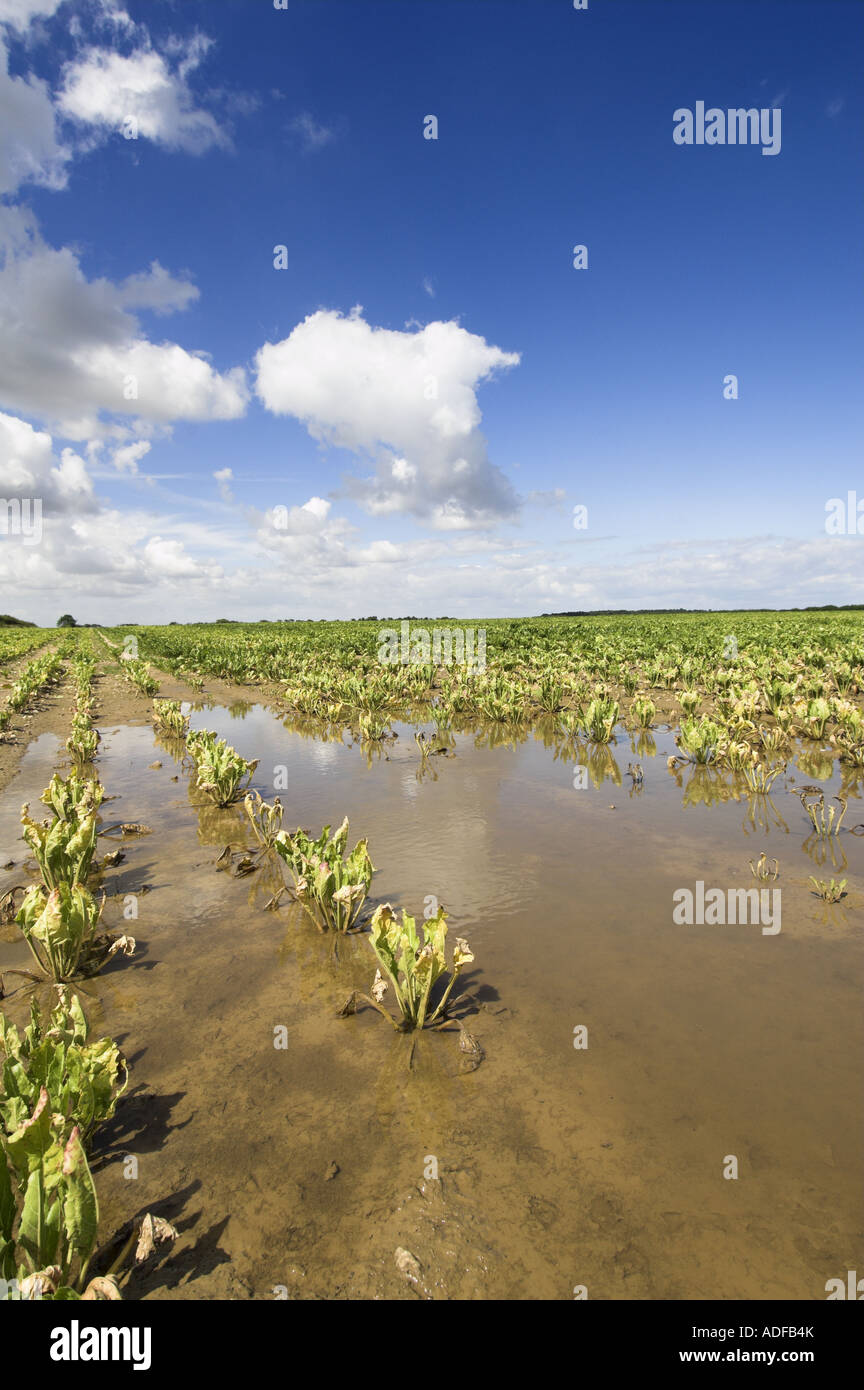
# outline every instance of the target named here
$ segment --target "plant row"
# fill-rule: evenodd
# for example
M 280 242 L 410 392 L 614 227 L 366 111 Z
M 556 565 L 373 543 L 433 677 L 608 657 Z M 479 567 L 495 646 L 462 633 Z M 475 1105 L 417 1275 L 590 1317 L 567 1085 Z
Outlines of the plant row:
M 154 700 L 155 729 L 178 741 L 185 739 L 185 750 L 194 770 L 194 787 L 217 806 L 225 808 L 242 800 L 261 855 L 274 854 L 289 868 L 293 898 L 319 931 L 344 934 L 361 930 L 361 917 L 375 872 L 365 838 L 348 850 L 349 823 L 347 817 L 333 835 L 328 824 L 315 839 L 299 827 L 292 836 L 282 829 L 283 808 L 278 798 L 268 804 L 248 786 L 259 763 L 243 759 L 228 743 L 210 731 L 188 731 L 188 718 L 177 701 Z M 474 959 L 467 942 L 458 937 L 448 963 L 446 951 L 447 915 L 442 907 L 419 925 L 405 910 L 399 919 L 389 904 L 379 905 L 372 914 L 366 938 L 378 964 L 369 994 L 352 994 L 341 1013 L 354 1013 L 358 997 L 386 1016 L 397 1030 L 408 1031 L 445 1023 L 451 991 L 464 966 Z M 433 988 L 449 969 L 450 979 L 437 1002 L 431 1004 Z M 395 1017 L 384 1008 L 383 999 L 391 989 L 397 1012 Z
M 90 764 L 99 738 L 92 739 L 92 657 L 81 652 L 73 658 L 75 701 L 72 733 L 67 743 L 75 764 L 65 779 L 56 773 L 40 799 L 50 814 L 38 821 L 22 808 L 23 836 L 38 865 L 40 880 L 25 891 L 16 919 L 33 957 L 34 971 L 8 971 L 54 989 L 57 1003 L 46 1014 L 32 998 L 29 1024 L 22 1032 L 0 1012 L 0 1278 L 6 1299 L 96 1300 L 121 1298 L 122 1268 L 136 1238 L 135 1230 L 107 1272 L 90 1276 L 99 1234 L 99 1206 L 89 1156 L 96 1128 L 111 1118 L 128 1081 L 128 1068 L 115 1042 L 107 1037 L 92 1041 L 80 999 L 69 984 L 98 971 L 116 952 L 132 953 L 135 941 L 98 931 L 102 907 L 86 884 L 99 871 L 94 861 L 103 788 Z M 156 1245 L 176 1234 L 166 1223 L 148 1214 L 138 1235 L 134 1261 L 141 1263 Z M 6 984 L 0 976 L 0 998 Z

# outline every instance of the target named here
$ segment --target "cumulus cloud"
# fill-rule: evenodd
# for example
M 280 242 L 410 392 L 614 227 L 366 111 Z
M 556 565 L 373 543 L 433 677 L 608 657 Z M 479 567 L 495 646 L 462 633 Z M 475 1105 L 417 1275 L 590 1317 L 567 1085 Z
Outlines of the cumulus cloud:
M 15 209 L 0 209 L 0 405 L 44 420 L 67 438 L 78 440 L 102 433 L 101 413 L 125 416 L 157 426 L 180 420 L 225 420 L 243 415 L 247 400 L 245 374 L 240 367 L 219 375 L 201 353 L 189 351 L 173 342 L 154 343 L 145 336 L 130 307 L 149 308 L 161 313 L 184 307 L 198 292 L 184 280 L 175 279 L 155 261 L 148 271 L 131 277 L 117 285 L 106 279 L 87 280 L 72 249 L 55 250 L 42 241 L 31 218 Z
M 78 513 L 95 510 L 96 506 L 90 477 L 84 460 L 70 448 L 63 448 L 59 461 L 55 457 L 52 436 L 46 432 L 36 431 L 27 421 L 0 412 L 0 490 L 4 499 L 41 499 L 44 510 L 56 513 Z
M 236 510 L 218 520 L 135 511 L 69 512 L 45 507 L 44 533 L 39 544 L 0 544 L 0 586 L 12 611 L 47 622 L 55 622 L 58 591 L 77 603 L 76 617 L 104 621 L 138 617 L 216 617 L 227 605 L 234 617 L 307 613 L 311 616 L 342 617 L 369 612 L 463 616 L 528 614 L 577 608 L 794 606 L 808 603 L 864 601 L 858 538 L 818 536 L 807 541 L 776 537 L 658 544 L 619 553 L 611 550 L 576 561 L 566 547 L 550 549 L 544 537 L 503 540 L 490 532 L 403 540 L 360 538 L 347 519 L 335 516 L 327 499 L 313 497 L 301 505 L 274 509 L 252 523 L 259 528 L 250 545 L 250 515 Z M 37 460 L 40 479 L 59 467 L 46 436 L 34 439 L 20 420 L 16 455 Z
M 54 189 L 64 188 L 67 180 L 67 167 L 72 151 L 62 143 L 58 135 L 54 106 L 46 83 L 33 75 L 10 76 L 8 69 L 8 55 L 5 43 L 0 37 L 0 194 L 12 194 L 23 184 L 31 183 Z
M 256 392 L 269 410 L 301 419 L 314 439 L 375 460 L 375 476 L 349 481 L 349 491 L 372 515 L 408 512 L 441 529 L 458 529 L 487 524 L 517 511 L 517 498 L 503 472 L 488 459 L 475 389 L 501 369 L 519 364 L 519 354 L 505 352 L 452 322 L 434 322 L 412 333 L 369 326 L 357 308 L 347 317 L 336 311 L 320 311 L 308 317 L 283 341 L 263 346 L 256 356 Z
M 280 505 L 270 509 L 266 513 L 263 526 L 259 531 L 259 539 L 265 544 L 272 544 L 284 537 L 290 538 L 301 535 L 313 535 L 322 532 L 331 509 L 331 503 L 324 499 L 312 496 L 304 505 L 288 507 Z
M 155 259 L 147 271 L 129 276 L 117 286 L 116 303 L 125 308 L 147 309 L 161 315 L 183 310 L 200 295 L 197 287 L 187 280 L 174 277 Z
M 201 565 L 187 553 L 181 541 L 160 536 L 152 536 L 143 548 L 143 561 L 156 577 L 164 577 L 172 579 L 183 578 L 193 578 L 201 574 Z
M 54 623 L 60 594 L 66 607 L 89 599 L 91 607 L 84 614 L 73 609 L 80 618 L 108 612 L 119 618 L 127 617 L 130 600 L 136 600 L 153 610 L 153 603 L 183 602 L 176 616 L 186 616 L 190 600 L 203 607 L 225 581 L 223 565 L 211 554 L 215 548 L 231 554 L 230 541 L 220 547 L 220 538 L 210 531 L 200 535 L 201 528 L 174 519 L 112 509 L 64 517 L 47 506 L 43 510 L 41 534 L 37 543 L 6 539 L 0 547 L 0 588 L 20 613 L 35 612 L 43 622 Z
M 59 110 L 70 119 L 103 134 L 121 130 L 127 121 L 134 121 L 138 136 L 168 148 L 198 155 L 215 146 L 229 146 L 230 140 L 211 113 L 198 107 L 186 79 L 200 64 L 212 42 L 199 34 L 190 39 L 169 41 L 167 56 L 148 46 L 140 46 L 129 56 L 105 47 L 92 47 L 66 67 L 58 101 Z
M 151 442 L 142 440 L 115 449 L 112 455 L 112 463 L 119 472 L 124 473 L 137 474 L 139 461 L 151 450 Z
M 0 194 L 11 194 L 27 183 L 61 190 L 68 183 L 68 166 L 75 153 L 92 148 L 117 131 L 151 141 L 165 148 L 199 155 L 214 147 L 231 147 L 227 129 L 208 111 L 198 105 L 188 81 L 213 44 L 204 34 L 163 39 L 160 52 L 153 45 L 144 25 L 136 25 L 125 10 L 108 0 L 98 0 L 89 17 L 98 27 L 110 29 L 112 41 L 136 46 L 126 54 L 111 46 L 90 45 L 64 67 L 60 89 L 53 98 L 46 82 L 32 73 L 10 76 L 4 34 L 27 41 L 43 31 L 39 21 L 52 17 L 61 0 L 0 0 Z M 325 143 L 332 133 L 310 120 L 301 130 L 310 147 Z M 222 93 L 219 110 L 242 109 L 244 98 Z M 81 41 L 82 23 L 78 13 L 69 17 L 69 31 Z M 59 124 L 65 120 L 63 139 Z

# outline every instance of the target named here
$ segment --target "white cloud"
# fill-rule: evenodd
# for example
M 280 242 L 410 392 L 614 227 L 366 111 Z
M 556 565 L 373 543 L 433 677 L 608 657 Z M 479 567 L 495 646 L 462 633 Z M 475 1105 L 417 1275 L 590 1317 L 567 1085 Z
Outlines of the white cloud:
M 128 277 L 117 286 L 116 302 L 124 308 L 148 309 L 158 314 L 168 314 L 183 310 L 200 295 L 197 287 L 187 280 L 174 277 L 155 259 L 147 272 L 140 272 Z
M 191 284 L 173 278 L 155 261 L 148 272 L 135 275 L 116 285 L 106 279 L 86 280 L 75 254 L 68 248 L 52 249 L 41 240 L 31 218 L 16 209 L 0 210 L 0 405 L 39 418 L 69 439 L 85 439 L 111 430 L 99 418 L 104 413 L 129 417 L 157 428 L 176 420 L 225 420 L 243 415 L 247 399 L 245 373 L 239 367 L 219 375 L 201 353 L 189 351 L 172 342 L 153 343 L 144 335 L 130 305 L 165 312 L 185 305 L 198 293 Z
M 112 463 L 119 472 L 127 472 L 135 475 L 138 471 L 138 463 L 151 450 L 151 442 L 143 440 L 126 445 L 114 450 L 112 457 Z
M 213 476 L 216 481 L 220 496 L 225 503 L 233 503 L 234 499 L 229 484 L 233 477 L 233 471 L 229 466 L 220 470 L 214 471 Z
M 67 178 L 67 166 L 72 152 L 58 139 L 54 106 L 46 83 L 33 75 L 14 77 L 8 73 L 8 56 L 5 44 L 0 37 L 0 194 L 12 194 L 23 184 L 32 183 L 54 189 L 64 188 Z
M 258 533 L 258 539 L 265 545 L 281 544 L 285 538 L 294 538 L 298 536 L 320 535 L 323 531 L 331 509 L 331 503 L 325 499 L 313 496 L 301 506 L 279 506 L 269 509 L 265 515 L 263 524 Z M 337 530 L 345 526 L 345 522 L 337 522 Z
M 273 413 L 292 415 L 304 422 L 313 439 L 376 459 L 375 476 L 349 482 L 349 490 L 371 514 L 411 513 L 432 525 L 449 528 L 485 525 L 517 511 L 517 500 L 508 479 L 487 457 L 475 388 L 498 371 L 519 363 L 519 354 L 505 352 L 452 322 L 434 322 L 414 333 L 370 327 L 357 308 L 347 317 L 335 311 L 320 311 L 306 318 L 284 341 L 263 346 L 257 355 L 257 394 Z
M 136 27 L 135 23 L 124 9 L 114 4 L 112 0 L 97 0 L 99 11 L 97 18 L 103 25 L 120 30 L 134 31 Z
M 186 78 L 200 64 L 211 43 L 198 34 L 190 40 L 174 41 L 169 45 L 176 64 L 175 71 L 165 56 L 146 45 L 127 56 L 103 47 L 92 47 L 80 58 L 67 65 L 57 107 L 70 119 L 105 133 L 120 131 L 130 118 L 136 122 L 138 136 L 170 149 L 199 154 L 215 146 L 229 146 L 229 138 L 211 113 L 197 107 Z
M 331 502 L 316 496 L 314 496 L 304 504 L 301 510 L 310 513 L 318 519 L 323 521 L 328 516 L 331 509 Z
M 185 550 L 180 541 L 154 536 L 149 539 L 143 549 L 143 560 L 155 578 L 163 577 L 171 579 L 198 577 L 202 572 L 202 567 Z
M 152 607 L 181 601 L 177 618 L 186 616 L 189 601 L 205 606 L 209 595 L 225 582 L 225 570 L 211 552 L 231 552 L 230 542 L 223 544 L 217 534 L 183 521 L 133 512 L 110 510 L 64 518 L 50 508 L 43 509 L 42 536 L 37 545 L 6 539 L 0 549 L 0 588 L 22 615 L 33 610 L 48 625 L 57 620 L 55 610 L 60 602 L 82 620 L 105 611 L 120 619 L 128 616 L 131 599 Z
M 41 499 L 45 511 L 73 513 L 96 509 L 92 486 L 84 460 L 70 448 L 63 449 L 59 462 L 55 458 L 51 434 L 35 430 L 27 421 L 0 412 L 0 492 L 5 499 L 14 498 Z
M 303 112 L 291 121 L 288 128 L 299 137 L 304 149 L 308 152 L 314 152 L 332 142 L 336 136 L 334 130 L 318 122 L 307 112 Z
M 33 19 L 48 18 L 56 12 L 63 0 L 0 0 L 0 24 L 7 24 L 20 31 L 25 30 Z
M 416 466 L 410 463 L 405 458 L 397 458 L 393 460 L 391 467 L 392 476 L 399 482 L 412 481 L 416 478 L 417 474 Z
M 199 518 L 185 510 L 169 516 L 143 511 L 78 511 L 46 507 L 43 540 L 36 546 L 5 540 L 0 547 L 0 585 L 8 611 L 53 624 L 59 595 L 80 620 L 216 618 L 224 609 L 236 617 L 299 615 L 339 617 L 370 613 L 465 617 L 528 614 L 577 608 L 787 606 L 864 600 L 860 539 L 819 537 L 806 541 L 777 537 L 657 544 L 622 553 L 548 548 L 543 537 L 501 540 L 492 535 L 444 535 L 396 542 L 386 538 L 358 539 L 354 526 L 334 514 L 327 500 L 314 497 L 277 515 L 273 508 L 250 538 L 248 513 Z M 59 466 L 51 456 L 50 440 L 17 421 L 19 448 L 42 480 Z

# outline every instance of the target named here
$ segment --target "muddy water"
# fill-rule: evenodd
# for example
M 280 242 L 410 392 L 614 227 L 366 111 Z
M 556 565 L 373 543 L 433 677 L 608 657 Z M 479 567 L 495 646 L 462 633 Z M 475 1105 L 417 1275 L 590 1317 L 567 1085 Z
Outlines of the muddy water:
M 107 923 L 137 936 L 140 950 L 85 986 L 92 1025 L 120 1039 L 132 1065 L 132 1086 L 97 1148 L 98 1186 L 106 1231 L 150 1209 L 170 1218 L 182 1233 L 171 1257 L 128 1291 L 134 1297 L 289 1298 L 571 1298 L 581 1285 L 591 1298 L 824 1298 L 826 1281 L 856 1267 L 861 1247 L 861 905 L 864 900 L 864 840 L 844 831 L 824 864 L 791 784 L 815 783 L 824 770 L 812 756 L 776 783 L 771 800 L 749 799 L 727 779 L 689 768 L 670 773 L 671 733 L 656 731 L 656 752 L 620 733 L 610 761 L 532 734 L 455 733 L 450 756 L 431 757 L 424 775 L 410 725 L 375 753 L 290 728 L 261 706 L 195 710 L 192 726 L 214 728 L 248 757 L 261 758 L 254 784 L 270 799 L 278 775 L 289 830 L 350 818 L 352 833 L 367 835 L 375 867 L 374 898 L 417 913 L 437 897 L 476 954 L 457 1009 L 487 1054 L 478 1071 L 461 1071 L 456 1032 L 422 1036 L 410 1072 L 407 1041 L 370 1010 L 343 1021 L 334 1014 L 352 987 L 369 989 L 375 962 L 362 936 L 331 943 L 292 906 L 263 910 L 278 880 L 278 864 L 238 880 L 214 866 L 224 844 L 249 844 L 241 811 L 201 808 L 182 767 L 146 726 L 105 729 L 98 770 L 109 795 L 103 819 L 146 822 L 153 834 L 124 842 L 125 863 L 105 874 Z M 749 863 L 763 849 L 780 860 L 782 930 L 765 935 L 759 925 L 676 925 L 672 916 L 675 889 L 752 887 Z M 59 754 L 55 740 L 34 743 L 0 806 L 0 863 L 18 861 L 0 880 L 0 892 L 21 874 L 20 802 L 37 799 Z M 828 909 L 812 894 L 808 876 L 847 878 L 848 898 Z M 395 1266 L 396 1247 L 409 1249 L 421 1266 L 416 1287 Z M 25 962 L 20 943 L 0 943 L 0 966 Z M 864 819 L 859 788 L 848 787 L 850 827 Z M 642 762 L 643 788 L 633 789 L 626 765 Z M 587 1049 L 573 1047 L 577 1026 L 587 1027 Z M 579 759 L 589 766 L 586 787 L 573 774 Z M 722 1176 L 735 1156 L 738 1180 Z

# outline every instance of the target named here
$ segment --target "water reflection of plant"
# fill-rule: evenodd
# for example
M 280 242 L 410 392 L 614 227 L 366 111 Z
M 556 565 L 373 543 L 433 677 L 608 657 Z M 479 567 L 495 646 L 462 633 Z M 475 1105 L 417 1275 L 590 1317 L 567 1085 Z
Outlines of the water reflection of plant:
M 842 847 L 834 837 L 826 837 L 820 836 L 814 832 L 802 843 L 802 849 L 818 867 L 823 867 L 828 861 L 833 869 L 842 870 L 848 868 L 848 860 Z
M 563 738 L 559 735 L 556 742 L 552 744 L 553 760 L 576 764 L 581 763 L 585 750 L 585 745 L 576 735 Z
M 289 714 L 280 719 L 282 727 L 306 741 L 327 743 L 331 742 L 344 743 L 344 733 L 347 726 L 340 721 L 323 722 L 316 719 L 293 714 Z
M 186 755 L 186 744 L 185 737 L 179 737 L 157 729 L 154 733 L 154 745 L 166 753 L 173 761 L 182 763 Z
M 373 762 L 390 761 L 388 749 L 396 737 L 395 733 L 390 739 L 385 738 L 377 739 L 362 739 L 358 740 L 356 734 L 352 732 L 355 742 L 348 746 L 359 747 L 367 768 L 371 769 Z
M 864 785 L 864 768 L 846 763 L 841 763 L 841 791 L 850 799 L 860 799 L 862 794 L 862 785 Z
M 421 759 L 415 770 L 415 779 L 422 784 L 425 780 L 438 781 L 438 774 L 437 769 L 431 759 L 428 751 L 424 753 L 421 745 Z
M 599 789 L 607 780 L 617 786 L 622 786 L 622 776 L 620 768 L 609 745 L 605 743 L 593 743 L 589 742 L 583 746 L 584 764 L 587 768 L 589 777 L 595 789 Z
M 829 781 L 833 775 L 834 767 L 834 761 L 832 755 L 810 745 L 800 747 L 795 760 L 802 773 L 809 778 L 818 781 Z
M 347 951 L 350 957 L 353 947 L 359 945 L 359 937 L 298 931 L 298 927 L 305 918 L 300 903 L 292 901 L 279 915 L 286 918 L 288 926 L 278 948 L 278 962 L 291 968 L 292 992 L 304 1003 L 320 1003 L 322 988 L 331 987 L 336 991 L 343 982 L 341 955 Z
M 667 766 L 678 787 L 683 790 L 682 804 L 686 806 L 701 805 L 713 805 L 739 799 L 740 790 L 733 779 L 719 769 L 702 765 L 681 764 L 673 758 L 667 761 Z M 685 783 L 683 776 L 684 767 L 689 769 L 690 774 Z
M 747 794 L 748 810 L 743 826 L 745 833 L 749 833 L 747 826 L 753 831 L 769 831 L 772 825 L 778 829 L 782 829 L 784 833 L 789 833 L 789 828 L 770 794 L 748 790 Z
M 636 736 L 631 736 L 630 744 L 632 752 L 639 757 L 646 758 L 656 757 L 657 753 L 657 748 L 656 741 L 653 735 L 647 729 L 642 731 Z
M 194 783 L 190 783 L 188 790 L 189 800 L 197 812 L 199 842 L 206 846 L 235 844 L 240 843 L 248 847 L 247 822 L 238 805 L 226 808 L 219 807 L 211 803 L 198 801 L 195 797 Z
M 253 703 L 245 700 L 236 700 L 227 705 L 228 712 L 232 719 L 239 719 L 244 720 L 248 714 L 254 707 Z
M 265 911 L 275 912 L 280 906 L 283 896 L 287 891 L 282 864 L 274 849 L 260 849 L 253 857 L 255 869 L 259 871 L 251 878 L 247 901 L 250 908 L 254 908 L 260 905 Z
M 514 751 L 528 738 L 528 730 L 524 725 L 489 722 L 476 731 L 474 738 L 474 746 L 478 749 L 486 748 L 491 750 L 499 748 L 507 748 Z

